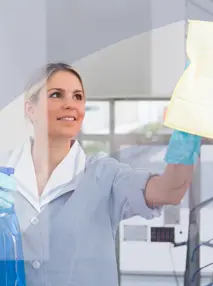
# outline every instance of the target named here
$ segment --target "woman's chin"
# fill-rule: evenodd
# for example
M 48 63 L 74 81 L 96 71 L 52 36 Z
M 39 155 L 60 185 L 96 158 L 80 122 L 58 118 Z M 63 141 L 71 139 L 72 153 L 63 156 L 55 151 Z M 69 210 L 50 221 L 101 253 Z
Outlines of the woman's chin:
M 77 135 L 77 133 L 75 132 L 69 131 L 69 132 L 64 130 L 60 130 L 60 132 L 49 133 L 49 138 L 57 140 L 57 139 L 64 140 L 76 139 Z

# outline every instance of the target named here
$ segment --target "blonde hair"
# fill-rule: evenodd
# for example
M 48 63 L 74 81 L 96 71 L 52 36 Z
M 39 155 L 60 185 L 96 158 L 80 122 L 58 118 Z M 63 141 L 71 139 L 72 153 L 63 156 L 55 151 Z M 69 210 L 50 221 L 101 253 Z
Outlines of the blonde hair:
M 75 75 L 79 80 L 81 84 L 83 89 L 83 82 L 81 77 L 77 71 L 69 65 L 64 63 L 58 62 L 60 63 L 50 63 L 43 67 L 38 73 L 28 84 L 25 89 L 24 96 L 25 101 L 28 100 L 37 101 L 39 93 L 41 90 L 45 85 L 48 80 L 53 74 L 59 71 L 66 71 L 71 73 Z

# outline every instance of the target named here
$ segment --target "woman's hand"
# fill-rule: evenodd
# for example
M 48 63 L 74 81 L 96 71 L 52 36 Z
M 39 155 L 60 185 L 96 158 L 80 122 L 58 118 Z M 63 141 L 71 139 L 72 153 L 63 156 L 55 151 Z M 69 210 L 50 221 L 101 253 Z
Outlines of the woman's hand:
M 194 166 L 199 156 L 200 152 L 201 137 L 183 132 L 175 130 L 172 135 L 169 143 L 165 157 L 165 160 L 168 164 L 165 169 L 164 173 L 160 176 L 151 177 L 147 184 L 145 192 L 145 199 L 149 207 L 154 207 L 163 205 L 167 205 L 179 204 L 189 187 L 192 181 Z
M 200 153 L 201 136 L 194 135 L 176 130 L 175 130 L 172 135 L 170 139 L 165 158 L 165 161 L 169 164 L 178 164 L 189 165 L 193 165 L 195 164 Z

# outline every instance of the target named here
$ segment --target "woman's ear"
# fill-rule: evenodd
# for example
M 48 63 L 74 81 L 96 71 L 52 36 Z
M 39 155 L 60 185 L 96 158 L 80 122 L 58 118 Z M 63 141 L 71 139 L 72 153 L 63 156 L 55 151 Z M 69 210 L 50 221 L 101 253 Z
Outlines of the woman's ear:
M 35 107 L 33 103 L 31 101 L 27 100 L 26 102 L 25 100 L 25 114 L 28 119 L 29 119 L 31 123 L 34 123 L 36 119 L 35 112 Z

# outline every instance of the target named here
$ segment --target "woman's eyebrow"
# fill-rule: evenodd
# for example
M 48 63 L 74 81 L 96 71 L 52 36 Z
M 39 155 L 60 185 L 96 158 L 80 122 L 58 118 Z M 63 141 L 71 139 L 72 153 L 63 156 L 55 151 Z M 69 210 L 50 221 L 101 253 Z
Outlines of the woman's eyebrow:
M 81 90 L 77 89 L 72 92 L 74 93 L 80 93 L 78 92 L 83 93 L 83 90 Z
M 48 91 L 55 90 L 63 92 L 65 92 L 65 89 L 61 88 L 52 88 L 48 89 Z M 83 93 L 83 90 L 77 89 L 72 92 L 74 93 L 80 93 L 78 92 Z
M 48 92 L 52 90 L 56 90 L 59 91 L 64 92 L 65 90 L 61 88 L 50 88 L 49 90 L 48 88 Z

